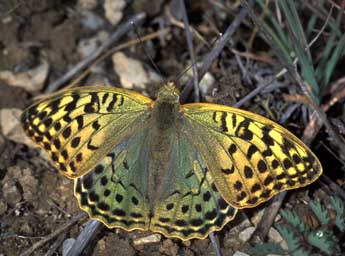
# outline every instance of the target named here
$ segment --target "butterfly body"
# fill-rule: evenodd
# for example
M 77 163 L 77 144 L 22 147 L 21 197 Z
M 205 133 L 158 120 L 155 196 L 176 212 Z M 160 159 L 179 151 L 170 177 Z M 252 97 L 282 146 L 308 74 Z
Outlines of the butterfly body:
M 168 165 L 173 149 L 172 148 L 175 141 L 176 143 L 178 129 L 179 115 L 178 108 L 179 110 L 179 98 L 178 94 L 174 94 L 167 86 L 167 90 L 163 91 L 168 93 L 159 95 L 152 107 L 151 114 L 146 123 L 147 123 L 149 132 L 147 141 L 149 150 L 148 149 L 147 171 L 148 169 L 147 180 L 148 187 L 146 196 L 150 205 L 150 212 L 152 212 L 156 202 L 160 200 L 166 186 L 169 181 L 167 179 L 169 170 Z M 171 90 L 176 90 L 175 87 L 171 87 Z
M 147 177 L 148 181 L 148 192 L 147 197 L 149 202 L 152 208 L 160 198 L 164 189 L 165 185 L 164 184 L 168 182 L 167 177 L 169 159 L 172 152 L 172 148 L 174 141 L 176 141 L 176 127 L 171 127 L 164 129 L 155 125 L 153 127 L 149 128 L 151 132 L 150 138 L 148 139 L 149 149 L 148 161 L 147 162 L 148 168 L 148 173 Z M 167 124 L 165 122 L 163 126 Z
M 89 87 L 77 88 L 61 92 L 31 106 L 22 115 L 23 127 L 28 136 L 47 151 L 55 165 L 66 176 L 75 180 L 75 193 L 81 208 L 93 218 L 100 220 L 109 227 L 118 227 L 128 230 L 149 230 L 185 240 L 193 238 L 204 238 L 212 231 L 219 230 L 236 215 L 236 209 L 256 206 L 282 191 L 305 186 L 316 180 L 322 172 L 322 167 L 315 155 L 295 136 L 279 125 L 261 116 L 242 110 L 220 105 L 201 103 L 180 105 L 178 92 L 173 83 L 167 83 L 159 92 L 155 101 L 135 92 L 121 89 Z

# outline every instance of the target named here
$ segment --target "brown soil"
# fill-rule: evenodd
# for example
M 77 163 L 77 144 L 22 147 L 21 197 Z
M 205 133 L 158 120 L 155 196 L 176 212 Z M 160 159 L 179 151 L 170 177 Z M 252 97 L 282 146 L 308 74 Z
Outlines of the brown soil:
M 59 174 L 39 150 L 11 141 L 0 132 L 0 255 L 19 255 L 27 250 L 33 245 L 70 221 L 72 217 L 81 213 L 73 194 L 73 183 Z M 101 3 L 91 11 L 103 19 L 105 25 L 94 30 L 81 25 L 81 10 L 75 1 L 46 0 L 42 1 L 0 1 L 0 66 L 0 70 L 24 71 L 36 66 L 42 57 L 48 61 L 50 69 L 45 86 L 54 81 L 82 59 L 77 51 L 79 41 L 94 35 L 101 29 L 111 32 L 115 30 L 105 18 Z M 178 240 L 161 237 L 158 242 L 135 246 L 134 241 L 141 237 L 150 236 L 151 232 L 128 232 L 103 228 L 90 244 L 84 254 L 91 255 L 214 255 L 214 250 L 209 239 L 184 242 Z M 171 76 L 175 76 L 187 66 L 188 54 L 184 31 L 173 26 L 169 42 L 154 41 L 156 48 L 144 43 L 144 47 L 163 71 Z M 217 94 L 208 94 L 207 101 L 231 105 L 251 90 L 242 86 L 239 70 L 222 70 L 215 64 L 212 68 L 215 74 L 218 87 Z M 0 80 L 0 109 L 9 108 L 23 109 L 37 96 L 43 91 L 29 92 L 23 88 L 11 86 Z M 230 229 L 242 221 L 244 217 L 238 217 L 234 222 L 226 226 L 222 231 L 217 233 L 223 255 L 232 255 L 242 244 L 238 240 L 238 233 L 242 230 Z M 36 251 L 32 255 L 44 255 L 49 252 L 49 255 L 62 255 L 62 241 L 68 238 L 76 238 L 86 223 L 81 221 Z M 168 4 L 157 0 L 140 33 L 148 34 L 158 28 L 156 21 L 160 18 L 164 19 L 164 9 Z M 107 79 L 116 85 L 119 81 L 118 76 L 114 74 L 108 59 L 101 73 L 91 75 L 83 82 L 87 83 L 97 78 Z M 141 3 L 124 9 L 124 21 L 134 13 L 143 10 L 149 1 L 140 1 Z M 209 36 L 209 40 L 215 36 L 215 31 L 208 31 L 208 23 L 201 21 L 194 14 L 192 21 Z M 141 45 L 137 45 L 134 50 L 128 50 L 128 54 L 149 64 L 149 60 L 145 59 Z M 189 13 L 207 12 L 207 0 L 190 7 Z M 137 38 L 132 30 L 124 41 Z M 262 106 L 253 108 L 264 113 Z M 204 47 L 199 43 L 199 49 Z M 247 212 L 252 215 L 252 211 Z

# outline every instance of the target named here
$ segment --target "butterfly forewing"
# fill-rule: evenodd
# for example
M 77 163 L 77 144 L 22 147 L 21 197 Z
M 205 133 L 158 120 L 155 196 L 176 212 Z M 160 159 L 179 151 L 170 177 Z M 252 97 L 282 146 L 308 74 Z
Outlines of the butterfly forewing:
M 205 158 L 205 162 L 209 169 L 221 194 L 228 203 L 237 208 L 253 207 L 269 199 L 274 195 L 284 190 L 306 186 L 316 180 L 322 172 L 321 164 L 308 147 L 287 130 L 273 122 L 261 116 L 245 111 L 234 108 L 212 104 L 203 103 L 199 104 L 188 104 L 182 106 L 182 112 L 186 118 L 185 125 L 186 133 L 193 137 L 197 148 Z
M 60 92 L 50 97 L 31 106 L 23 112 L 22 117 L 23 128 L 27 135 L 33 139 L 37 144 L 44 148 L 60 171 L 68 177 L 73 178 L 84 174 L 97 164 L 100 159 L 110 152 L 114 145 L 140 127 L 132 124 L 136 122 L 140 124 L 147 118 L 146 114 L 152 102 L 149 98 L 137 93 L 121 89 L 116 89 L 105 87 L 83 87 Z

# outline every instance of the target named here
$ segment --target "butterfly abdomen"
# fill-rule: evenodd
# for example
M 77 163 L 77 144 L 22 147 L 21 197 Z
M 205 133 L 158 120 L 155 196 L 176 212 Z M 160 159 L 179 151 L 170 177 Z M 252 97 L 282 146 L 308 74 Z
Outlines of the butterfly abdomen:
M 152 127 L 149 140 L 149 145 L 148 170 L 148 193 L 149 201 L 153 206 L 163 193 L 162 189 L 165 187 L 168 177 L 168 171 L 169 167 L 168 165 L 172 150 L 175 139 L 176 141 L 175 131 L 174 133 L 175 128 L 170 126 L 173 125 L 168 121 L 165 123 Z
M 174 87 L 169 87 L 168 83 L 159 93 L 156 101 L 153 106 L 150 124 L 149 152 L 148 171 L 149 172 L 148 179 L 149 188 L 148 191 L 148 196 L 152 205 L 158 200 L 163 193 L 162 188 L 164 188 L 168 179 L 168 172 L 169 168 L 168 164 L 171 157 L 171 153 L 176 142 L 177 138 L 177 122 L 179 119 L 179 109 L 180 107 L 178 94 L 175 94 Z

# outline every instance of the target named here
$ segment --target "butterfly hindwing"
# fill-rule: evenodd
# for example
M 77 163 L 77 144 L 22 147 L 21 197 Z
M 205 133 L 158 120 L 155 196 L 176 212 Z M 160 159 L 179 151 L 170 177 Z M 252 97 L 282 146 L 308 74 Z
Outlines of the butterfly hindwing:
M 147 141 L 148 129 L 140 129 L 131 136 L 120 143 L 99 162 L 90 172 L 85 175 L 75 179 L 75 195 L 78 200 L 80 207 L 89 214 L 91 218 L 100 220 L 109 228 L 119 227 L 128 230 L 132 230 L 136 229 L 145 230 L 149 230 L 149 206 L 146 195 L 147 193 L 147 169 L 145 168 L 148 158 L 148 145 Z
M 182 105 L 182 112 L 185 117 L 185 131 L 194 138 L 198 149 L 205 158 L 206 163 L 219 190 L 226 201 L 234 207 L 238 208 L 253 207 L 269 199 L 274 195 L 284 190 L 306 186 L 316 180 L 322 172 L 321 164 L 308 147 L 287 130 L 266 118 L 243 110 L 219 105 L 203 103 Z M 208 153 L 211 147 L 212 154 Z
M 148 230 L 161 233 L 169 237 L 177 237 L 184 240 L 195 238 L 204 238 L 212 231 L 219 230 L 228 222 L 234 218 L 236 210 L 224 201 L 218 191 L 211 176 L 206 167 L 202 158 L 193 145 L 184 135 L 177 132 L 171 135 L 175 143 L 169 145 L 170 157 L 167 166 L 157 162 L 157 166 L 165 166 L 167 170 L 161 170 L 164 174 L 161 187 L 153 187 L 156 195 L 150 195 L 149 184 L 149 174 L 148 165 L 157 168 L 156 163 L 152 163 L 155 153 L 149 150 L 150 133 L 149 129 L 141 129 L 118 145 L 94 168 L 84 176 L 75 179 L 75 194 L 79 202 L 80 207 L 93 218 L 101 221 L 111 228 L 118 227 L 128 230 L 138 229 L 143 230 Z
M 24 111 L 22 115 L 22 122 L 25 133 L 39 145 L 44 148 L 58 169 L 66 176 L 72 178 L 77 177 L 84 174 L 97 164 L 100 159 L 110 152 L 113 146 L 117 144 L 120 140 L 140 127 L 135 125 L 135 121 L 139 124 L 148 117 L 145 114 L 150 107 L 152 100 L 142 95 L 128 90 L 105 87 L 81 87 L 60 92 L 50 96 L 49 98 L 34 104 Z
M 193 238 L 203 239 L 212 231 L 220 230 L 224 225 L 235 217 L 237 210 L 226 203 L 216 188 L 212 175 L 208 170 L 200 153 L 197 151 L 192 142 L 193 138 L 187 138 L 183 133 L 178 132 L 171 148 L 171 152 L 164 183 L 158 200 L 153 207 L 152 218 L 150 228 L 153 231 L 162 233 L 169 237 L 173 236 L 185 240 Z

